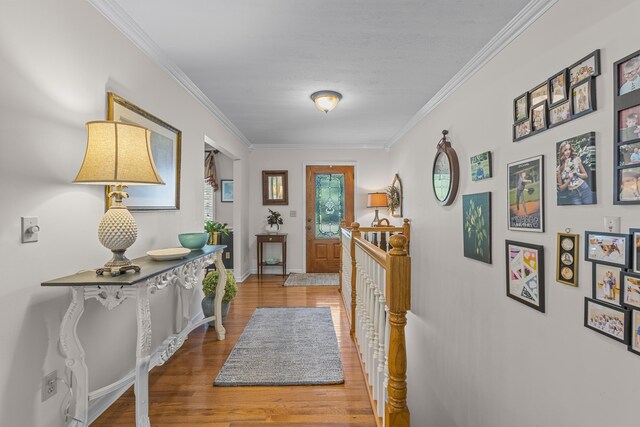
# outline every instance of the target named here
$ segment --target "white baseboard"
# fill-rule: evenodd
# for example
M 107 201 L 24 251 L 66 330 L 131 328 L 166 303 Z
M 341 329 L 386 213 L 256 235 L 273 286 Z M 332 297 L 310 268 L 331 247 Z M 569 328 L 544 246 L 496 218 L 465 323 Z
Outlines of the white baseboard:
M 249 270 L 240 276 L 236 276 L 236 281 L 239 283 L 243 282 L 248 278 L 251 273 L 251 270 Z

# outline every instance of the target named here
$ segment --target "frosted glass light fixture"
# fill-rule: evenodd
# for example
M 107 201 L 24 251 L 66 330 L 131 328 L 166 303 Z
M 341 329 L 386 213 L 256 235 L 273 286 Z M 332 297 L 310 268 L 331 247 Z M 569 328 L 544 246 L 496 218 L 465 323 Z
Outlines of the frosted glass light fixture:
M 328 90 L 324 90 L 313 93 L 311 96 L 312 101 L 316 104 L 317 108 L 326 113 L 334 109 L 342 98 L 341 94 L 337 92 Z

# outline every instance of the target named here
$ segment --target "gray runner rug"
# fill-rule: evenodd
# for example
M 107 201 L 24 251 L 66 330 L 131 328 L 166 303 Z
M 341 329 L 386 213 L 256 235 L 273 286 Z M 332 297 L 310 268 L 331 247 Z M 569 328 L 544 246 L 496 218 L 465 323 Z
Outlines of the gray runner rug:
M 339 277 L 338 273 L 291 273 L 285 282 L 283 286 L 339 286 Z
M 270 308 L 262 307 L 256 309 L 253 315 L 214 382 L 214 386 L 253 386 L 342 384 L 344 379 L 340 353 L 329 307 L 312 307 Z

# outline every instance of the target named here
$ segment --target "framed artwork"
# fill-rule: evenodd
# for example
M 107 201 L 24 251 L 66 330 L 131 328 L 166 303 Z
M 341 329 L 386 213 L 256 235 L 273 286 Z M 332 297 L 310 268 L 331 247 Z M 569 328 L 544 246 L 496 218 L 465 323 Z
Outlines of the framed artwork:
M 594 77 L 600 75 L 600 50 L 598 49 L 578 61 L 569 67 L 569 81 L 572 86 L 590 77 Z
M 514 99 L 514 123 L 518 123 L 529 118 L 529 96 L 528 91 L 517 98 Z
M 591 132 L 556 143 L 556 174 L 557 202 L 558 206 L 567 205 L 585 205 L 597 203 L 596 190 L 596 157 L 595 132 Z
M 568 98 L 568 85 L 567 76 L 568 74 L 567 69 L 565 69 L 550 78 L 548 83 L 549 103 L 550 107 L 554 106 L 567 100 Z
M 585 298 L 584 326 L 627 345 L 628 341 L 628 337 L 626 333 L 627 325 L 630 320 L 629 311 L 622 308 L 614 306 L 586 297 Z
M 571 111 L 571 107 L 572 103 L 568 100 L 566 102 L 560 103 L 553 107 L 549 108 L 549 128 L 556 126 L 565 122 L 571 120 L 572 116 Z
M 629 235 L 625 234 L 590 231 L 585 231 L 585 261 L 597 262 L 609 265 L 617 266 L 625 268 L 629 263 Z
M 628 142 L 636 140 L 640 140 L 640 105 L 636 105 L 629 108 L 622 110 L 618 113 L 618 142 Z
M 631 143 L 618 146 L 618 163 L 617 161 L 618 166 L 630 166 L 635 165 L 640 166 L 640 140 L 639 142 Z
M 640 203 L 640 187 L 638 184 L 640 177 L 640 165 L 639 167 L 635 167 L 623 169 L 619 169 L 616 177 L 619 184 L 615 190 L 617 199 L 614 203 L 617 204 L 635 204 Z
M 615 69 L 617 72 L 617 79 L 616 86 L 618 90 L 618 96 L 622 96 L 640 89 L 640 50 L 614 63 Z
M 530 122 L 531 121 L 527 120 L 520 123 L 513 125 L 513 142 L 518 141 L 526 137 L 531 134 L 531 127 Z
M 622 268 L 598 263 L 593 263 L 592 288 L 592 297 L 597 300 L 606 302 L 614 305 L 621 306 L 621 298 Z
M 631 310 L 630 318 L 631 329 L 630 340 L 628 350 L 640 356 L 640 310 L 635 310 Z
M 151 148 L 155 166 L 165 185 L 140 186 L 129 186 L 126 192 L 130 195 L 127 201 L 127 206 L 130 211 L 163 210 L 180 210 L 180 176 L 181 154 L 181 142 L 182 132 L 160 119 L 114 93 L 108 92 L 108 111 L 107 120 L 135 124 L 145 127 L 151 131 Z M 110 206 L 110 198 L 106 197 L 107 210 Z M 106 187 L 106 196 L 109 192 L 109 186 Z
M 509 220 L 508 229 L 511 230 L 544 232 L 544 180 L 543 155 L 535 157 L 508 164 L 508 193 L 509 207 L 508 216 Z
M 477 181 L 493 177 L 492 176 L 492 170 L 491 153 L 492 152 L 488 151 L 471 157 L 471 175 L 472 181 Z
M 387 197 L 389 201 L 389 209 L 392 217 L 402 217 L 403 213 L 403 191 L 402 182 L 399 176 L 399 174 L 395 174 L 393 180 L 391 184 L 387 189 Z
M 547 103 L 548 102 L 544 101 L 539 104 L 533 106 L 531 110 L 532 124 L 532 134 L 547 129 Z
M 507 296 L 541 312 L 545 313 L 544 260 L 544 246 L 506 240 L 506 261 L 507 273 L 506 280 L 507 284 L 506 289 Z
M 621 272 L 621 282 L 620 289 L 621 295 L 620 300 L 622 304 L 628 308 L 640 309 L 640 274 L 625 272 Z
M 630 228 L 629 232 L 631 236 L 631 250 L 632 262 L 631 267 L 634 273 L 640 273 L 640 229 L 636 228 Z
M 464 257 L 471 258 L 491 265 L 491 192 L 486 192 L 477 194 L 463 195 L 463 237 Z
M 557 238 L 556 281 L 565 284 L 576 287 L 578 286 L 579 245 L 579 234 L 558 233 Z
M 529 93 L 529 105 L 534 106 L 543 102 L 548 101 L 548 82 L 544 82 L 533 89 Z
M 233 202 L 234 200 L 234 193 L 233 180 L 221 180 L 221 202 Z
M 596 102 L 594 86 L 595 81 L 591 76 L 572 87 L 571 94 L 573 117 L 571 118 L 576 118 L 594 111 L 596 110 Z
M 288 170 L 262 170 L 262 183 L 263 205 L 288 205 Z

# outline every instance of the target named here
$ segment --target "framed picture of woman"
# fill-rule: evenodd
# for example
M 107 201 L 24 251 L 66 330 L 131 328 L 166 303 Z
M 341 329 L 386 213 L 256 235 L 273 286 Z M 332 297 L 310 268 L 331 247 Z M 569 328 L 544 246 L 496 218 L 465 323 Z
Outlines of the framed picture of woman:
M 556 167 L 557 205 L 588 205 L 597 203 L 596 190 L 596 159 L 595 132 L 591 132 L 556 143 L 557 150 Z

